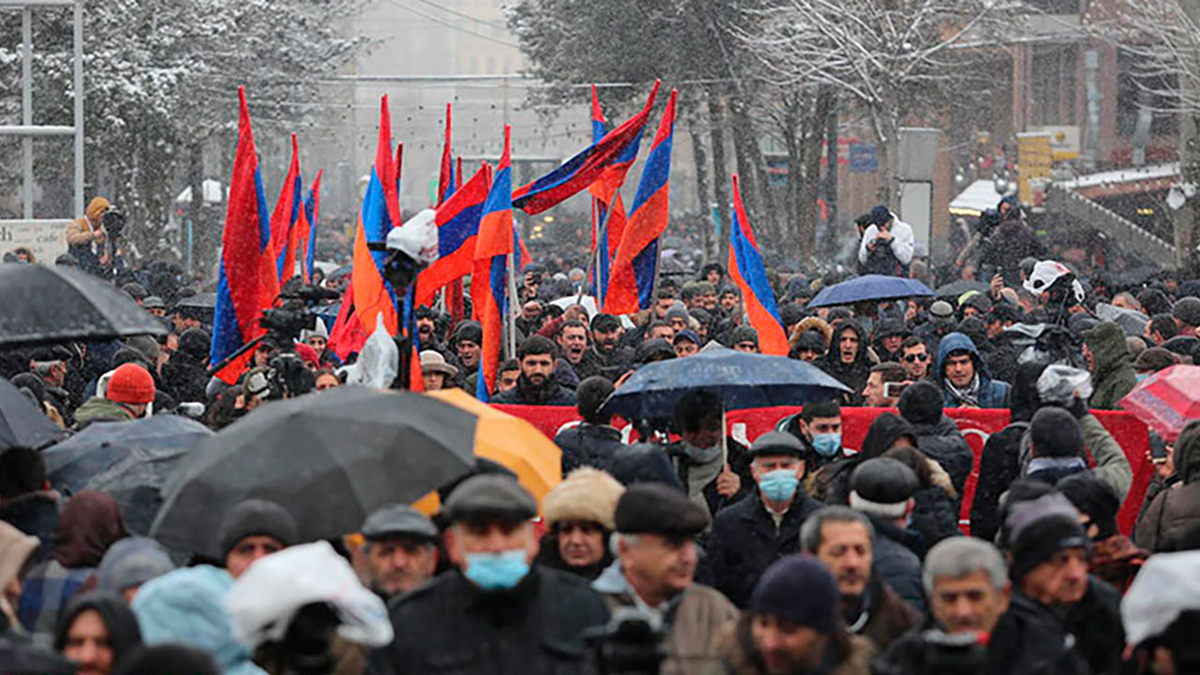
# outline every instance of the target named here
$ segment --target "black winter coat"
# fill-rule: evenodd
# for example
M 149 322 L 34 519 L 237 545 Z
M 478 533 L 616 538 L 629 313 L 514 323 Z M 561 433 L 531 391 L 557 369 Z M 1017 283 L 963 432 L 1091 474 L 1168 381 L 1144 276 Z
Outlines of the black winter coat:
M 1009 609 L 1001 618 L 990 636 L 987 675 L 1091 675 L 1087 662 L 1079 649 L 1077 639 L 1051 609 L 1018 591 L 1013 593 Z M 1118 651 L 1122 644 L 1112 645 Z
M 981 453 L 979 475 L 971 511 L 971 535 L 992 542 L 1001 525 L 998 514 L 1000 497 L 1020 475 L 1020 445 L 1022 436 L 1029 426 L 1028 422 L 1015 422 L 989 437 Z
M 922 535 L 918 554 L 922 560 L 930 548 L 941 540 L 961 534 L 958 528 L 958 509 L 943 489 L 935 486 L 918 491 L 914 496 L 915 504 L 909 527 Z
M 588 628 L 606 623 L 609 613 L 602 597 L 588 587 L 586 580 L 537 565 L 512 591 L 482 592 L 456 570 L 444 573 L 393 602 L 389 612 L 396 636 L 392 643 L 371 653 L 367 670 L 370 675 L 407 675 L 413 673 L 454 673 L 460 675 L 506 673 L 527 673 L 531 675 L 564 675 L 591 672 L 590 659 L 581 634 Z
M 562 450 L 561 465 L 562 476 L 566 477 L 573 469 L 588 466 L 609 472 L 614 455 L 623 448 L 621 432 L 611 426 L 580 423 L 579 425 L 561 430 L 555 435 L 554 442 Z
M 1120 614 L 1121 592 L 1110 584 L 1094 576 L 1090 576 L 1088 589 L 1083 598 L 1068 610 L 1065 621 L 1069 629 L 1077 636 L 1079 647 L 1093 675 L 1117 675 L 1122 669 L 1121 653 L 1126 641 Z
M 965 484 L 974 463 L 974 454 L 957 426 L 950 418 L 943 414 L 937 424 L 914 424 L 913 429 L 917 437 L 918 449 L 927 457 L 937 462 L 949 474 L 956 493 L 962 495 Z
M 533 405 L 546 406 L 574 406 L 576 402 L 575 394 L 558 383 L 557 379 L 552 377 L 544 382 L 542 386 L 534 387 L 523 374 L 518 378 L 517 386 L 507 391 L 496 394 L 490 402 L 497 404 Z
M 177 403 L 182 402 L 207 402 L 206 388 L 210 379 L 203 367 L 189 358 L 182 351 L 176 351 L 162 369 L 162 379 L 164 387 Z
M 921 562 L 916 552 L 921 549 L 921 534 L 912 530 L 904 529 L 878 516 L 870 515 L 875 534 L 873 549 L 873 567 L 875 574 L 911 606 L 923 615 L 927 613 L 927 605 L 923 586 Z
M 778 528 L 762 502 L 759 492 L 755 490 L 745 498 L 717 514 L 707 546 L 713 585 L 741 609 L 745 607 L 760 576 L 772 563 L 784 556 L 799 552 L 799 532 L 803 523 L 810 515 L 824 506 L 822 502 L 810 499 L 800 489 Z

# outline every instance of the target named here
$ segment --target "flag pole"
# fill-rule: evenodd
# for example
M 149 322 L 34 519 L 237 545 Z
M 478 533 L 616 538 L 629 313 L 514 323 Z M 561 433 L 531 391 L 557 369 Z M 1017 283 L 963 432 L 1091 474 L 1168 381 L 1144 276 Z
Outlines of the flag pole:
M 516 305 L 520 303 L 516 287 L 515 276 L 514 254 L 510 253 L 506 256 L 507 271 L 505 324 L 507 336 L 505 343 L 506 359 L 516 358 L 516 336 L 515 315 L 514 311 L 518 309 Z
M 587 284 L 593 278 L 593 274 L 598 274 L 599 270 L 600 244 L 602 240 L 606 241 L 608 222 L 614 209 L 610 207 L 606 211 L 598 229 L 595 244 L 593 248 L 592 254 L 589 259 L 589 268 L 579 292 L 576 300 L 576 304 L 580 304 Z M 596 300 L 596 307 L 598 313 L 604 300 L 598 296 L 601 291 L 600 287 L 599 278 L 597 275 L 595 291 L 597 295 Z

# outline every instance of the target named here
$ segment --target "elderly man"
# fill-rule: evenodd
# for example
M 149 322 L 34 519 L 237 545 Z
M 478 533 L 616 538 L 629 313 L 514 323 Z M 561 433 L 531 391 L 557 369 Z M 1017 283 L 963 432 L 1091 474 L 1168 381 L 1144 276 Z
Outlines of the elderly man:
M 448 497 L 441 514 L 450 525 L 445 534 L 446 549 L 456 570 L 441 575 L 391 604 L 390 613 L 396 636 L 391 644 L 371 654 L 367 672 L 374 674 L 398 674 L 450 670 L 457 672 L 577 672 L 585 668 L 584 630 L 607 622 L 608 614 L 602 599 L 576 577 L 532 563 L 539 550 L 531 518 L 538 512 L 533 498 L 511 477 L 485 473 L 463 481 Z
M 876 675 L 913 675 L 938 671 L 939 646 L 951 642 L 960 645 L 959 653 L 972 660 L 982 672 L 988 657 L 984 640 L 958 641 L 988 635 L 1008 608 L 1011 597 L 1011 588 L 1004 559 L 993 545 L 978 539 L 958 536 L 943 540 L 933 547 L 926 556 L 923 582 L 936 628 L 928 631 L 912 632 L 893 643 L 873 665 Z
M 781 559 L 769 567 L 755 587 L 747 611 L 736 623 L 726 626 L 718 640 L 718 646 L 729 673 L 733 675 L 799 675 L 807 673 L 827 673 L 831 675 L 865 675 L 874 648 L 868 639 L 847 633 L 838 611 L 839 596 L 836 581 L 826 566 L 812 557 L 793 555 Z
M 997 624 L 991 638 L 994 672 L 1013 673 L 1118 673 L 1124 638 L 1117 607 L 1120 593 L 1104 582 L 1088 577 L 1090 542 L 1081 524 L 1078 512 L 1062 494 L 1050 493 L 1038 498 L 1013 505 L 1006 520 L 1007 538 L 1011 545 L 1009 570 L 1015 589 L 1010 607 Z
M 709 525 L 706 511 L 673 487 L 655 483 L 639 483 L 628 488 L 617 504 L 615 520 L 618 535 L 615 539 L 615 553 L 619 563 L 607 569 L 593 584 L 593 588 L 604 594 L 611 608 L 634 608 L 646 614 L 666 631 L 665 647 L 667 656 L 660 673 L 692 673 L 717 657 L 715 638 L 722 626 L 738 616 L 737 610 L 720 592 L 694 582 L 698 559 L 695 537 Z
M 841 600 L 841 612 L 850 633 L 867 637 L 881 650 L 920 623 L 920 615 L 872 573 L 874 529 L 866 515 L 843 506 L 831 506 L 817 512 L 808 518 L 801 529 L 801 549 L 816 556 L 829 567 L 837 579 Z
M 770 565 L 786 555 L 798 552 L 800 528 L 805 519 L 824 505 L 808 497 L 799 487 L 805 472 L 805 447 L 793 436 L 785 432 L 773 431 L 762 435 L 753 443 L 749 451 L 751 457 L 750 470 L 758 488 L 734 505 L 717 514 L 707 548 L 714 585 L 739 607 L 745 607 L 759 578 Z
M 926 610 L 925 599 L 921 583 L 921 563 L 915 551 L 920 548 L 921 534 L 907 527 L 915 506 L 915 495 L 920 486 L 918 478 L 908 465 L 889 457 L 877 457 L 862 462 L 851 473 L 849 502 L 852 509 L 867 515 L 871 522 L 874 532 L 872 557 L 874 573 L 906 602 L 922 613 Z
M 588 466 L 576 470 L 547 494 L 543 503 L 544 520 L 548 529 L 542 540 L 538 561 L 546 566 L 575 574 L 590 581 L 595 579 L 613 561 L 608 546 L 609 535 L 615 530 L 614 516 L 616 505 L 625 488 L 606 472 Z
M 365 541 L 361 549 L 363 559 L 358 567 L 363 583 L 386 601 L 408 592 L 433 577 L 437 563 L 437 547 L 438 529 L 429 518 L 406 505 L 392 504 L 376 510 L 368 516 L 361 529 Z
M 276 503 L 258 499 L 249 499 L 240 503 L 229 511 L 222 520 L 218 530 L 217 539 L 226 570 L 236 579 L 257 559 L 281 550 L 298 542 L 296 523 L 290 514 Z

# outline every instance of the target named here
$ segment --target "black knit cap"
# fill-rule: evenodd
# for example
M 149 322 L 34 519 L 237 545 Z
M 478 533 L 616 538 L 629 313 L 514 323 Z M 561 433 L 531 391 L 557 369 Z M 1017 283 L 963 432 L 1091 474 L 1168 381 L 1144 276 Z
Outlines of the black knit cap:
M 114 671 L 114 675 L 220 675 L 221 671 L 211 656 L 202 650 L 180 644 L 158 644 L 137 649 L 127 658 L 118 663 Z
M 939 422 L 943 414 L 944 402 L 942 393 L 937 386 L 928 381 L 923 380 L 906 387 L 899 398 L 898 407 L 902 417 L 913 424 L 924 424 L 933 425 Z
M 1122 503 L 1113 490 L 1094 476 L 1090 471 L 1067 476 L 1056 484 L 1056 488 L 1078 509 L 1089 517 L 1099 530 L 1098 539 L 1104 539 L 1117 534 L 1116 518 Z
M 755 586 L 747 610 L 755 614 L 772 616 L 786 622 L 806 626 L 822 634 L 831 634 L 837 631 L 841 624 L 840 607 L 840 595 L 835 578 L 823 562 L 814 557 L 805 555 L 789 555 L 773 563 L 762 575 Z
M 240 503 L 228 512 L 222 520 L 217 535 L 218 544 L 222 555 L 227 555 L 240 540 L 250 536 L 269 536 L 275 538 L 286 547 L 297 543 L 298 537 L 296 523 L 290 514 L 277 503 L 259 499 L 249 499 Z
M 1039 456 L 1054 457 L 1084 457 L 1084 442 L 1080 425 L 1073 415 L 1062 408 L 1048 406 L 1040 409 L 1033 416 L 1030 429 L 1031 439 Z
M 709 516 L 704 509 L 692 501 L 680 490 L 658 483 L 640 483 L 629 486 L 618 502 L 615 511 L 615 522 L 617 531 L 624 534 L 652 533 L 668 536 L 693 536 L 704 530 L 710 522 Z
M 1090 552 L 1090 542 L 1078 521 L 1078 512 L 1065 497 L 1058 493 L 1050 493 L 1036 499 L 1014 505 L 1006 520 L 1006 526 L 1010 532 L 1012 562 L 1009 576 L 1018 583 L 1025 575 L 1060 551 L 1072 548 L 1084 548 Z

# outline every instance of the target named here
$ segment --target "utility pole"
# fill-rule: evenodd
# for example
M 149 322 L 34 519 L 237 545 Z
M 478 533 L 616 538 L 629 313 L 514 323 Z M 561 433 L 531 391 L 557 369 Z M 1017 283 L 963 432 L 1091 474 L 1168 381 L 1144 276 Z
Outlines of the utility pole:
M 1188 198 L 1180 209 L 1174 212 L 1174 242 L 1176 246 L 1176 263 L 1183 273 L 1191 275 L 1194 271 L 1189 268 L 1196 258 L 1194 251 L 1196 244 L 1197 219 L 1200 215 L 1200 211 L 1195 202 L 1197 197 Z M 1180 114 L 1180 139 L 1179 147 L 1181 182 L 1195 186 L 1200 186 L 1200 135 L 1198 135 L 1197 112 L 1188 110 Z M 1179 6 L 1192 22 L 1200 21 L 1200 0 L 1178 0 Z M 1182 64 L 1184 69 L 1193 73 L 1200 72 L 1200 62 L 1194 61 Z M 1192 79 L 1180 76 L 1181 87 Z

